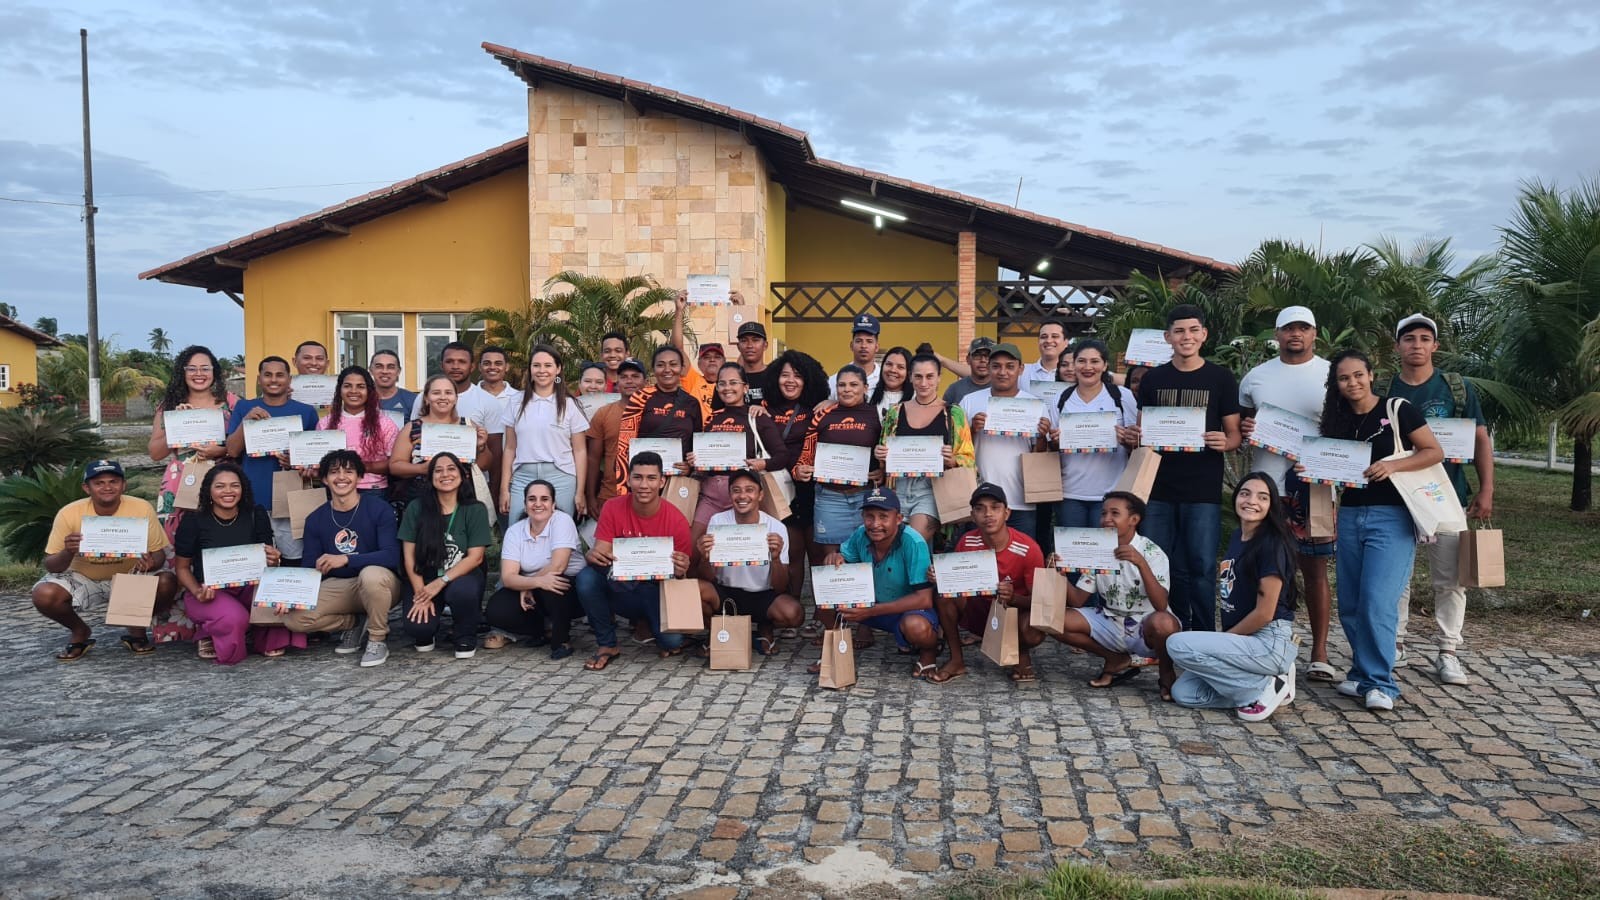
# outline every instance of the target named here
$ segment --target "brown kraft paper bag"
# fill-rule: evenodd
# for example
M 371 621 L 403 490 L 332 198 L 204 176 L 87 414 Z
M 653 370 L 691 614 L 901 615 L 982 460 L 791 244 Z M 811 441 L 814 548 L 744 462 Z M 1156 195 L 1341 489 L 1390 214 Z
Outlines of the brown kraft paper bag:
M 1133 450 L 1122 474 L 1112 490 L 1132 493 L 1147 502 L 1160 464 L 1160 454 L 1152 448 L 1140 447 Z
M 947 468 L 939 477 L 931 479 L 932 486 L 940 523 L 947 525 L 960 524 L 971 520 L 971 496 L 978 486 L 976 470 L 970 467 Z
M 752 669 L 752 617 L 726 613 L 731 604 L 725 603 L 723 613 L 712 617 L 710 627 L 710 648 L 709 669 L 716 670 L 742 671 Z
M 669 478 L 662 497 L 680 511 L 688 521 L 692 523 L 700 491 L 700 482 L 691 476 L 676 475 Z
M 1506 581 L 1502 532 L 1498 529 L 1482 528 L 1461 532 L 1459 536 L 1458 567 L 1458 583 L 1464 587 L 1489 588 L 1505 586 Z
M 781 522 L 789 518 L 793 513 L 791 505 L 777 479 L 772 473 L 762 472 L 761 477 L 763 492 L 761 504 L 761 510 Z M 692 521 L 692 511 L 687 517 Z
M 1048 634 L 1059 636 L 1063 634 L 1065 614 L 1068 607 L 1067 598 L 1068 577 L 1052 567 L 1035 568 L 1029 622 L 1030 626 Z
M 700 599 L 698 580 L 693 579 L 671 579 L 660 582 L 660 609 L 661 631 L 667 633 L 694 634 L 704 630 L 705 624 Z
M 1018 665 L 1019 658 L 1018 609 L 1003 606 L 997 598 L 992 602 L 986 623 L 981 647 L 983 654 L 1001 667 Z
M 287 495 L 292 492 L 302 490 L 305 486 L 304 481 L 299 473 L 293 470 L 280 470 L 274 472 L 272 478 L 272 504 L 270 510 L 270 517 L 277 519 L 289 517 L 290 513 L 287 501 Z
M 215 464 L 212 460 L 194 459 L 184 464 L 180 473 L 179 486 L 174 499 L 175 509 L 199 510 L 200 489 L 205 476 Z
M 1337 534 L 1337 513 L 1332 485 L 1312 483 L 1309 487 L 1309 505 L 1307 523 L 1307 528 L 1312 539 L 1326 539 L 1335 538 Z
M 263 625 L 268 626 L 285 624 L 288 620 L 288 614 L 280 616 L 272 607 L 256 605 L 252 600 L 250 611 L 249 625 Z
M 848 626 L 840 629 L 829 629 L 824 632 L 819 677 L 819 686 L 824 688 L 841 689 L 850 687 L 857 682 L 853 648 L 853 628 Z
M 153 617 L 159 580 L 159 576 L 142 574 L 121 573 L 113 575 L 112 587 L 105 616 L 105 625 L 138 628 L 149 628 Z
M 1024 496 L 1023 501 L 1027 503 L 1045 503 L 1061 501 L 1064 497 L 1060 453 L 1052 452 L 1029 453 L 1021 455 L 1022 477 Z
M 295 539 L 303 539 L 304 525 L 308 516 L 327 501 L 327 494 L 324 488 L 290 491 L 286 498 L 286 503 L 291 529 L 291 537 Z

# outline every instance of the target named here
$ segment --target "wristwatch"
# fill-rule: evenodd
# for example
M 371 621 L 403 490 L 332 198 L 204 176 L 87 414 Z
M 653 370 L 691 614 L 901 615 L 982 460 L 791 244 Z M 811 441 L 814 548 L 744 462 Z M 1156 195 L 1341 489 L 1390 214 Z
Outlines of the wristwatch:
M 448 572 L 441 573 L 440 580 L 448 585 L 451 580 L 450 576 Z

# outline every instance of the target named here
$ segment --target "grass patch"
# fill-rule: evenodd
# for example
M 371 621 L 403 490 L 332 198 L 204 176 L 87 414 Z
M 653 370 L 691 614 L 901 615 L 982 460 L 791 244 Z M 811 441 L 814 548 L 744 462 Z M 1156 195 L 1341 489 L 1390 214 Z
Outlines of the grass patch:
M 1503 531 L 1507 568 L 1507 586 L 1488 593 L 1472 590 L 1468 601 L 1484 600 L 1489 604 L 1546 609 L 1580 609 L 1594 606 L 1594 597 L 1600 594 L 1600 508 L 1578 513 L 1569 509 L 1572 474 L 1502 466 L 1496 468 L 1496 481 L 1494 525 Z M 1426 591 L 1413 596 L 1426 596 Z
M 41 568 L 36 565 L 17 563 L 2 563 L 0 567 L 0 593 L 11 594 L 27 594 L 38 580 L 42 572 Z
M 1043 877 L 1005 880 L 993 874 L 972 876 L 943 894 L 952 900 L 1104 900 L 1307 900 L 1314 896 L 1300 890 L 1261 883 L 1214 883 L 1189 879 L 1179 884 L 1148 884 L 1137 878 L 1114 873 L 1101 866 L 1079 863 L 1063 863 Z

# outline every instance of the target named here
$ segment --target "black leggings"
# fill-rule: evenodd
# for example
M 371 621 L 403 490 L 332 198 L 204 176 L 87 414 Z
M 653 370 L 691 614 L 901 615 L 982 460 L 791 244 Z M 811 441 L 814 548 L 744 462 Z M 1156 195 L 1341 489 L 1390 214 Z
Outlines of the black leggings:
M 521 591 L 502 587 L 491 596 L 488 602 L 486 617 L 491 626 L 516 635 L 544 637 L 548 618 L 551 642 L 560 645 L 570 644 L 571 623 L 584 615 L 575 591 L 571 589 L 564 595 L 537 588 L 532 593 L 535 601 L 533 610 L 523 610 L 520 600 Z
M 406 634 L 423 644 L 434 641 L 439 630 L 441 611 L 448 606 L 454 623 L 454 639 L 457 644 L 477 646 L 477 625 L 481 620 L 481 602 L 485 585 L 485 579 L 481 568 L 451 581 L 435 599 L 433 615 L 421 622 L 412 621 L 408 616 L 413 604 L 412 592 L 407 589 L 402 608 L 407 615 L 402 626 Z

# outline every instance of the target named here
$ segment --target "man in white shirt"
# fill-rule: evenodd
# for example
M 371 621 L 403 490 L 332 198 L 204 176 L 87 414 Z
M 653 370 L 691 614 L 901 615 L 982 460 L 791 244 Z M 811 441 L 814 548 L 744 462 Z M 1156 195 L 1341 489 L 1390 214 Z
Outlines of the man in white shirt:
M 470 381 L 473 368 L 473 352 L 469 346 L 459 341 L 451 341 L 440 351 L 441 372 L 448 377 L 457 391 L 457 414 L 469 422 L 482 426 L 486 432 L 494 434 L 500 418 L 499 401 Z M 423 413 L 424 397 L 420 391 L 412 409 L 412 419 L 420 419 Z
M 1326 393 L 1330 362 L 1314 354 L 1317 333 L 1314 313 L 1303 305 L 1282 309 L 1276 320 L 1275 337 L 1278 343 L 1278 356 L 1251 369 L 1240 382 L 1241 433 L 1247 442 L 1254 431 L 1257 411 L 1266 404 L 1309 418 L 1319 424 Z M 1327 657 L 1331 599 L 1327 562 L 1335 554 L 1333 537 L 1312 539 L 1308 530 L 1309 490 L 1291 471 L 1294 464 L 1288 457 L 1257 447 L 1251 447 L 1251 470 L 1263 472 L 1277 480 L 1290 523 L 1299 541 L 1298 567 L 1304 578 L 1307 615 L 1312 633 L 1311 663 L 1306 674 L 1309 680 L 1332 682 L 1338 678 Z
M 1055 406 L 1041 402 L 1041 416 L 1034 434 L 1017 436 L 984 433 L 989 406 L 994 398 L 1018 398 L 1038 400 L 1036 396 L 1019 388 L 1019 378 L 1023 368 L 1020 352 L 1015 344 L 1007 342 L 996 345 L 990 356 L 990 387 L 970 393 L 959 402 L 971 425 L 979 480 L 1000 486 L 1009 499 L 1009 525 L 1038 542 L 1038 519 L 1035 504 L 1024 502 L 1025 493 L 1022 482 L 1021 456 L 1037 449 L 1048 449 L 1048 433 L 1058 426 L 1058 413 Z
M 506 412 L 520 404 L 522 392 L 507 382 L 508 362 L 506 351 L 499 346 L 488 346 L 479 353 L 478 368 L 481 379 L 477 387 L 487 395 L 486 408 L 489 420 L 485 427 L 489 435 L 488 445 L 491 453 L 491 461 L 487 471 L 491 489 L 497 498 L 500 493 L 499 478 L 503 453 L 503 438 Z
M 881 324 L 877 318 L 869 314 L 861 314 L 854 319 L 852 326 L 852 338 L 851 343 L 852 363 L 862 368 L 866 375 L 866 388 L 869 398 L 877 385 L 881 372 L 876 360 Z M 829 374 L 829 398 L 837 401 L 836 374 Z
M 1019 384 L 1025 387 L 1036 381 L 1056 381 L 1060 357 L 1068 345 L 1064 325 L 1058 322 L 1045 322 L 1040 327 L 1038 335 L 1038 343 L 1040 358 L 1038 362 L 1025 365 L 1018 380 Z
M 803 623 L 804 611 L 798 600 L 784 591 L 788 583 L 789 548 L 787 527 L 760 509 L 763 489 L 759 475 L 747 470 L 739 470 L 728 476 L 732 509 L 714 514 L 709 521 L 707 533 L 701 537 L 698 548 L 698 566 L 703 606 L 708 598 L 719 610 L 723 601 L 733 601 L 740 615 L 750 616 L 758 628 L 761 654 L 769 656 L 777 651 L 775 628 L 797 628 Z M 763 565 L 712 566 L 710 559 L 718 527 L 736 525 L 763 525 L 767 531 L 768 562 Z

